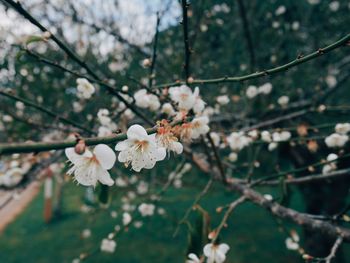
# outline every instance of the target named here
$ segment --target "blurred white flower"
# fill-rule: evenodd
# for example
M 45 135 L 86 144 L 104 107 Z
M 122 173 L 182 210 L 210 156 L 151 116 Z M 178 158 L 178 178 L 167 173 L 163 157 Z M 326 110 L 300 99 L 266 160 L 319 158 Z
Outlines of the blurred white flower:
M 266 83 L 264 84 L 258 88 L 258 92 L 259 94 L 263 94 L 267 95 L 271 93 L 272 89 L 272 84 L 270 83 Z
M 277 148 L 278 144 L 279 143 L 273 142 L 272 142 L 268 144 L 268 150 L 271 151 L 275 150 Z
M 168 116 L 172 116 L 176 114 L 176 113 L 173 107 L 170 103 L 166 103 L 162 105 L 161 112 L 167 114 Z
M 251 85 L 250 87 L 249 85 L 246 91 L 246 96 L 250 99 L 251 99 L 257 96 L 258 94 L 258 90 L 256 86 Z
M 159 109 L 160 108 L 160 104 L 159 100 L 157 96 L 153 94 L 149 94 L 146 89 L 139 89 L 134 95 L 135 103 L 138 107 L 143 108 L 147 108 L 151 110 L 151 111 L 155 111 Z
M 196 100 L 196 96 L 192 93 L 192 91 L 189 87 L 185 85 L 182 85 L 178 87 L 171 87 L 169 90 L 170 98 L 175 102 L 176 102 L 180 110 L 184 110 L 189 111 L 193 107 Z
M 335 12 L 338 11 L 339 7 L 340 7 L 340 3 L 337 1 L 331 1 L 333 2 L 329 3 L 329 7 L 331 11 Z
M 325 138 L 325 142 L 327 146 L 331 148 L 338 147 L 343 147 L 347 142 L 349 138 L 348 136 L 343 134 L 333 133 Z
M 127 165 L 131 164 L 132 169 L 138 172 L 143 168 L 148 169 L 152 169 L 157 161 L 163 160 L 166 156 L 166 149 L 163 147 L 159 147 L 156 142 L 156 134 L 148 135 L 146 131 L 142 126 L 138 125 L 132 125 L 127 132 L 127 139 L 121 142 L 116 145 L 115 150 L 120 152 L 118 156 L 118 161 L 126 164 Z
M 230 101 L 229 97 L 226 95 L 220 95 L 222 96 L 218 96 L 216 99 L 217 102 L 221 105 L 225 105 L 229 103 Z
M 229 161 L 234 162 L 236 162 L 238 158 L 238 157 L 237 153 L 233 152 L 231 152 L 228 157 Z
M 101 251 L 109 253 L 114 253 L 114 252 L 116 248 L 116 242 L 114 240 L 108 239 L 106 239 L 106 238 L 102 240 L 101 247 L 100 246 Z
M 338 155 L 333 153 L 330 153 L 327 157 L 327 161 L 331 163 L 329 163 L 325 164 L 322 169 L 322 174 L 327 174 L 331 172 L 332 171 L 336 170 L 337 168 L 336 162 L 333 162 L 338 159 Z
M 155 206 L 154 204 L 150 204 L 142 203 L 138 208 L 138 210 L 143 217 L 150 216 L 152 216 L 153 215 L 155 210 Z
M 268 131 L 265 130 L 261 132 L 261 138 L 264 142 L 268 142 L 268 143 L 272 141 L 271 135 L 272 134 Z
M 350 123 L 338 123 L 337 125 L 336 123 L 335 129 L 336 133 L 342 134 L 346 134 L 350 132 Z
M 86 79 L 84 78 L 79 78 L 76 80 L 77 86 L 77 96 L 82 99 L 87 99 L 91 98 L 92 94 L 94 94 L 95 90 L 94 86 Z
M 71 175 L 74 174 L 74 177 L 77 182 L 85 186 L 95 186 L 98 181 L 103 184 L 111 186 L 115 183 L 110 176 L 108 170 L 112 168 L 116 160 L 116 156 L 111 148 L 104 144 L 98 144 L 91 153 L 87 148 L 83 154 L 77 154 L 74 148 L 69 148 L 65 149 L 65 153 L 70 162 L 72 163 L 72 167 L 68 170 L 67 174 Z
M 288 131 L 284 131 L 280 132 L 274 132 L 272 135 L 272 140 L 275 142 L 279 142 L 288 141 L 291 137 L 291 133 Z
M 132 220 L 132 219 L 131 215 L 127 212 L 124 212 L 122 216 L 122 221 L 124 226 L 128 225 Z
M 191 128 L 192 132 L 191 133 L 191 137 L 192 139 L 196 139 L 200 137 L 200 135 L 203 135 L 209 132 L 210 129 L 208 125 L 209 123 L 209 118 L 206 116 L 202 116 L 196 118 L 191 121 Z
M 201 263 L 201 262 L 197 255 L 193 253 L 190 253 L 188 256 L 188 260 L 187 258 L 186 263 Z
M 292 250 L 297 250 L 299 249 L 299 245 L 297 241 L 296 243 L 292 238 L 288 237 L 285 241 L 285 242 L 287 249 Z
M 207 263 L 222 263 L 225 261 L 227 252 L 231 248 L 226 244 L 214 244 L 208 243 L 210 244 L 205 245 L 203 249 L 204 256 L 207 257 Z
M 245 147 L 249 145 L 252 141 L 252 139 L 251 138 L 246 136 L 241 132 L 232 132 L 227 138 L 227 142 L 228 142 L 230 147 L 233 151 L 237 152 L 241 150 Z
M 214 132 L 210 132 L 210 136 L 213 141 L 214 145 L 218 147 L 220 144 L 220 135 L 218 133 Z
M 336 77 L 332 75 L 328 75 L 325 80 L 325 81 L 329 88 L 332 88 L 336 86 L 337 85 L 337 81 Z
M 276 9 L 275 14 L 277 16 L 284 14 L 286 11 L 286 7 L 282 5 L 280 6 Z
M 278 98 L 278 101 L 277 101 L 280 106 L 282 107 L 286 107 L 288 105 L 289 101 L 289 97 L 287 96 L 280 96 L 282 97 Z

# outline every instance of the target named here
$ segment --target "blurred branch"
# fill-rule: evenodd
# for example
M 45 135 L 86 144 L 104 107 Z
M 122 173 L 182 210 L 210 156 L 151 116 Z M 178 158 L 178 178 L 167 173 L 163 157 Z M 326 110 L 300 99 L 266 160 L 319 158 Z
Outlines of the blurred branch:
M 190 58 L 191 52 L 189 44 L 188 31 L 188 9 L 189 5 L 187 2 L 187 0 L 182 0 L 182 4 L 183 22 L 182 20 L 183 29 L 185 52 L 185 56 L 184 69 L 186 82 L 187 84 L 188 79 L 190 76 Z
M 323 55 L 339 48 L 345 46 L 349 43 L 350 37 L 350 33 L 342 38 L 335 42 L 323 48 L 321 48 L 316 51 L 305 56 L 299 56 L 294 60 L 283 65 L 273 68 L 261 71 L 247 75 L 235 77 L 227 77 L 227 76 L 219 78 L 209 79 L 195 79 L 191 81 L 191 84 L 214 84 L 228 82 L 238 82 L 267 76 L 286 71 L 291 68 L 304 63 L 311 60 L 319 57 Z M 177 81 L 177 82 L 162 84 L 155 86 L 155 88 L 161 88 L 173 86 L 187 83 L 183 81 Z
M 245 8 L 243 0 L 236 0 L 238 1 L 238 5 L 240 17 L 242 21 L 244 34 L 245 35 L 245 39 L 247 43 L 247 47 L 250 58 L 250 66 L 252 71 L 254 70 L 255 66 L 255 53 L 252 38 L 249 26 L 249 24 L 246 13 L 246 8 Z
M 159 30 L 160 21 L 161 17 L 160 18 L 160 14 L 158 11 L 157 16 L 156 28 L 155 33 L 156 31 L 154 38 L 153 51 L 152 53 L 151 64 L 149 72 L 149 86 L 148 84 L 149 89 L 152 89 L 153 81 L 155 77 L 154 75 L 155 65 L 156 65 L 157 53 L 158 42 Z
M 36 109 L 47 114 L 48 115 L 54 118 L 70 125 L 78 128 L 83 131 L 87 132 L 89 134 L 96 134 L 94 131 L 77 123 L 58 114 L 47 108 L 37 104 L 29 100 L 22 98 L 19 97 L 13 94 L 11 94 L 2 90 L 0 90 L 0 96 L 4 96 L 11 99 L 15 101 L 19 101 L 28 106 Z

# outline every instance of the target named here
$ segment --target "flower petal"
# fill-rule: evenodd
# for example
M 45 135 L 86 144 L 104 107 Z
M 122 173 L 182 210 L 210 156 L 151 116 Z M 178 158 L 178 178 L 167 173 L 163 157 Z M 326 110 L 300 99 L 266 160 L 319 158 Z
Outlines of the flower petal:
M 71 162 L 74 164 L 83 157 L 92 157 L 92 153 L 88 150 L 86 149 L 84 153 L 80 155 L 75 152 L 75 148 L 73 147 L 69 148 L 66 148 L 65 151 L 66 156 L 69 160 Z
M 114 184 L 114 180 L 111 177 L 108 171 L 104 169 L 101 167 L 99 167 L 101 168 L 96 171 L 97 173 L 97 177 L 100 182 L 105 185 L 111 186 Z
M 121 151 L 126 150 L 129 146 L 129 140 L 123 140 L 125 141 L 118 142 L 116 146 L 115 145 L 115 150 L 117 151 Z
M 95 155 L 100 164 L 104 169 L 108 170 L 112 168 L 116 160 L 116 156 L 113 150 L 108 146 L 104 144 L 100 144 L 95 147 L 94 152 Z
M 129 128 L 127 131 L 127 135 L 128 139 L 142 139 L 147 137 L 148 135 L 145 129 L 140 125 L 135 124 L 130 127 Z

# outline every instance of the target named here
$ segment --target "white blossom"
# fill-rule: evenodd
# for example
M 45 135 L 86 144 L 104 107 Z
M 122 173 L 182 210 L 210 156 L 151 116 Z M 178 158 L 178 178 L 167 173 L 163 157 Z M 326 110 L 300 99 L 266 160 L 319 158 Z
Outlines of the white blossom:
M 169 151 L 172 151 L 178 154 L 181 154 L 183 151 L 183 145 L 179 142 L 177 137 L 172 132 L 170 127 L 161 127 L 157 129 L 156 140 L 157 145 L 166 149 Z
M 127 165 L 131 164 L 132 169 L 138 172 L 143 168 L 148 169 L 152 169 L 157 161 L 163 160 L 166 156 L 166 149 L 163 147 L 159 147 L 156 142 L 156 134 L 148 135 L 146 131 L 142 126 L 138 125 L 132 125 L 127 132 L 127 139 L 121 142 L 116 145 L 115 150 L 120 152 L 118 156 L 118 161 L 126 164 Z
M 200 137 L 200 135 L 203 135 L 209 132 L 210 129 L 208 125 L 209 123 L 209 118 L 206 116 L 202 116 L 196 118 L 191 121 L 191 126 L 192 132 L 191 137 L 192 139 L 196 139 Z
M 288 131 L 284 131 L 280 132 L 274 132 L 272 135 L 272 140 L 275 142 L 279 142 L 288 141 L 291 137 L 291 133 Z
M 116 242 L 113 240 L 105 238 L 105 239 L 102 240 L 101 247 L 100 246 L 101 251 L 109 253 L 114 253 L 114 252 L 116 248 Z
M 246 136 L 241 132 L 232 132 L 227 138 L 227 142 L 228 142 L 230 147 L 232 150 L 237 152 L 241 150 L 245 147 L 249 145 L 252 141 L 252 139 L 251 138 Z
M 268 142 L 268 143 L 272 141 L 271 134 L 270 132 L 265 130 L 266 131 L 262 131 L 261 134 L 261 138 L 264 142 Z
M 201 263 L 201 262 L 197 255 L 193 253 L 190 253 L 188 256 L 188 260 L 187 258 L 186 263 Z
M 259 94 L 263 94 L 267 95 L 271 93 L 272 89 L 272 84 L 270 83 L 266 83 L 264 84 L 258 88 L 258 92 Z
M 256 86 L 251 85 L 250 87 L 249 85 L 246 91 L 246 96 L 250 99 L 251 99 L 257 96 L 258 94 L 258 90 Z
M 74 175 L 75 180 L 80 184 L 87 186 L 95 186 L 98 181 L 103 184 L 111 186 L 115 183 L 110 176 L 108 170 L 112 168 L 116 160 L 116 156 L 111 148 L 104 144 L 99 144 L 94 148 L 93 152 L 86 149 L 84 153 L 80 155 L 76 153 L 74 148 L 67 148 L 65 151 L 66 156 L 72 164 L 72 167 L 66 172 L 70 175 Z
M 207 256 L 207 263 L 223 263 L 226 259 L 226 255 L 228 251 L 231 248 L 226 244 L 214 244 L 210 243 L 206 245 L 205 245 L 203 249 L 203 253 L 206 258 Z
M 151 111 L 155 111 L 159 109 L 160 107 L 160 103 L 158 98 L 156 95 L 148 93 L 146 89 L 139 89 L 134 95 L 135 103 L 138 107 L 143 108 L 147 108 L 151 110 Z
M 132 220 L 132 219 L 131 215 L 127 212 L 124 212 L 122 216 L 122 221 L 124 226 L 128 225 Z
M 299 245 L 297 241 L 296 243 L 292 238 L 288 237 L 285 241 L 285 242 L 287 249 L 292 250 L 297 250 L 299 249 Z
M 238 158 L 238 157 L 237 153 L 233 152 L 231 152 L 228 157 L 229 161 L 234 162 L 236 162 Z
M 154 204 L 150 204 L 142 203 L 138 208 L 138 210 L 143 217 L 147 216 L 151 216 L 153 215 L 155 210 L 155 206 Z
M 327 146 L 331 148 L 338 147 L 343 147 L 347 142 L 349 138 L 348 136 L 343 134 L 333 133 L 325 138 L 325 142 Z
M 289 101 L 289 97 L 287 96 L 281 96 L 280 98 L 279 96 L 277 103 L 278 101 L 278 104 L 282 107 L 286 107 L 288 105 Z
M 273 142 L 272 142 L 268 144 L 268 150 L 271 151 L 275 150 L 277 148 L 278 144 L 279 143 Z
M 220 95 L 222 96 L 218 96 L 216 99 L 217 102 L 221 105 L 225 105 L 229 103 L 230 101 L 229 97 L 226 95 Z
M 167 114 L 168 116 L 172 116 L 176 114 L 176 113 L 173 107 L 170 103 L 166 103 L 162 105 L 161 112 Z
M 335 129 L 336 133 L 342 134 L 346 134 L 350 132 L 350 123 L 338 123 L 337 125 L 336 123 Z
M 79 78 L 76 80 L 77 86 L 77 96 L 82 99 L 87 99 L 91 98 L 92 94 L 94 94 L 95 90 L 94 86 L 86 79 L 84 78 Z

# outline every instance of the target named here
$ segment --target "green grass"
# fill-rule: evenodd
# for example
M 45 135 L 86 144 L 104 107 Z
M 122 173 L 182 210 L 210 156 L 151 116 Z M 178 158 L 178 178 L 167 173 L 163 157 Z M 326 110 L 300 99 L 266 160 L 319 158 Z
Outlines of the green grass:
M 42 263 L 46 262 L 57 263 L 70 262 L 82 252 L 92 251 L 99 247 L 101 239 L 106 236 L 121 219 L 121 212 L 115 220 L 110 215 L 109 210 L 101 209 L 87 216 L 79 211 L 82 204 L 83 188 L 68 182 L 65 188 L 64 201 L 64 213 L 61 219 L 48 224 L 43 223 L 43 198 L 41 193 L 16 221 L 9 226 L 0 237 L 0 263 Z M 176 224 L 193 200 L 195 194 L 199 192 L 204 182 L 200 182 L 196 188 L 170 189 L 165 195 L 159 205 L 167 210 L 166 216 L 157 216 L 145 219 L 144 224 L 140 229 L 130 228 L 128 232 L 123 234 L 117 238 L 117 248 L 115 254 L 96 253 L 86 262 L 168 262 L 184 262 L 187 246 L 187 229 L 184 225 L 176 238 L 172 237 Z M 288 263 L 303 262 L 296 253 L 285 249 L 284 241 L 286 236 L 283 232 L 279 231 L 275 219 L 264 210 L 251 204 L 247 203 L 240 206 L 232 215 L 229 221 L 229 227 L 223 231 L 222 241 L 230 245 L 227 262 L 244 263 L 284 262 Z M 220 205 L 224 205 L 233 200 L 233 195 L 222 188 L 215 186 L 214 190 L 201 201 L 201 206 L 207 210 L 211 216 L 212 226 L 217 226 L 221 219 L 221 215 L 215 213 L 215 208 Z M 92 229 L 92 236 L 87 239 L 81 239 L 81 231 L 86 228 Z M 117 199 L 112 203 L 112 208 L 118 210 L 120 204 Z M 122 195 L 118 189 L 117 196 Z M 299 197 L 295 196 L 296 203 Z

